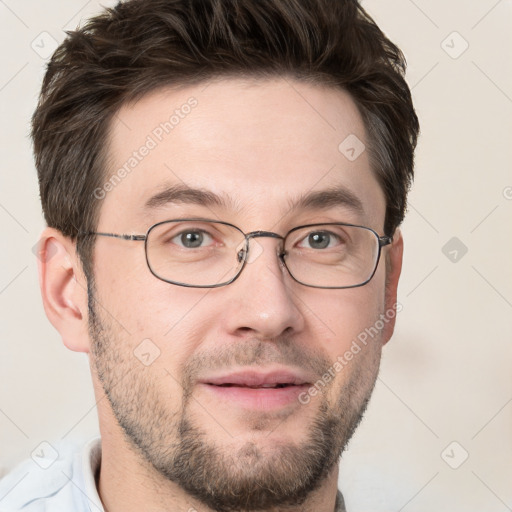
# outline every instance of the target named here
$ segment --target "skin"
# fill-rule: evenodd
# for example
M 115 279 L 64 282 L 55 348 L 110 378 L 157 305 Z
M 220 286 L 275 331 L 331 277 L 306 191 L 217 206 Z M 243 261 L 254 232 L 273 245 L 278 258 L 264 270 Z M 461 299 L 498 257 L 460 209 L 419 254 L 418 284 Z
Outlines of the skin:
M 353 340 L 395 304 L 403 250 L 401 234 L 397 231 L 392 245 L 384 248 L 374 279 L 361 288 L 326 290 L 307 287 L 293 281 L 277 259 L 278 239 L 260 238 L 251 247 L 257 256 L 234 283 L 217 289 L 185 288 L 163 282 L 148 272 L 142 243 L 99 237 L 95 245 L 94 284 L 88 300 L 87 285 L 73 242 L 50 227 L 43 232 L 40 280 L 45 311 L 68 348 L 89 354 L 102 436 L 102 462 L 98 493 L 109 512 L 128 511 L 293 510 L 323 512 L 334 510 L 338 479 L 338 459 L 364 411 L 377 375 L 382 347 L 393 334 L 393 319 L 306 405 L 295 402 L 277 410 L 251 410 L 214 398 L 198 381 L 209 372 L 251 368 L 302 367 L 313 383 L 350 347 Z M 123 165 L 156 127 L 193 96 L 199 103 L 102 201 L 97 231 L 143 235 L 154 222 L 193 215 L 233 223 L 244 231 L 267 230 L 283 235 L 297 225 L 319 222 L 346 222 L 367 226 L 384 235 L 385 197 L 372 171 L 366 151 L 350 162 L 337 148 L 350 133 L 368 145 L 363 122 L 351 97 L 343 91 L 282 79 L 264 81 L 228 79 L 175 90 L 162 89 L 120 109 L 118 122 L 112 124 L 109 143 L 110 174 Z M 207 471 L 203 478 L 225 491 L 240 489 L 252 497 L 245 508 L 227 500 L 215 503 L 191 487 L 187 489 L 173 472 L 177 460 L 192 464 L 197 475 L 201 465 L 179 455 L 183 438 L 195 445 Z M 147 199 L 167 186 L 183 184 L 233 198 L 232 204 L 214 205 L 175 203 L 148 210 L 143 207 Z M 361 213 L 343 204 L 328 208 L 290 209 L 290 202 L 307 193 L 336 187 L 350 191 L 364 205 Z M 321 471 L 302 482 L 304 453 L 318 458 L 323 449 L 318 437 L 330 425 Z M 133 353 L 146 338 L 161 352 L 152 364 L 144 366 Z M 251 482 L 267 482 L 279 480 L 280 502 L 257 490 L 250 494 Z

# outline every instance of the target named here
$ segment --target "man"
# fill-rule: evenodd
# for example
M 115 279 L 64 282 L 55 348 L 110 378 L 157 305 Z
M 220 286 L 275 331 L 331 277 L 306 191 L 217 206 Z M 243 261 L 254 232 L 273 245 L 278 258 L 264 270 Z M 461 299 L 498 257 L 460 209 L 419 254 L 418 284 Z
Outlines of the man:
M 88 354 L 97 401 L 101 437 L 71 459 L 62 458 L 46 471 L 31 471 L 26 464 L 5 479 L 0 489 L 9 490 L 24 472 L 30 474 L 0 502 L 0 510 L 210 511 L 283 511 L 326 512 L 346 510 L 338 486 L 338 461 L 364 412 L 377 377 L 382 347 L 392 337 L 402 256 L 401 224 L 412 174 L 418 124 L 404 76 L 404 58 L 355 0 L 131 0 L 116 5 L 68 36 L 51 59 L 33 121 L 33 140 L 43 208 L 48 227 L 40 239 L 40 280 L 45 312 L 69 349 Z

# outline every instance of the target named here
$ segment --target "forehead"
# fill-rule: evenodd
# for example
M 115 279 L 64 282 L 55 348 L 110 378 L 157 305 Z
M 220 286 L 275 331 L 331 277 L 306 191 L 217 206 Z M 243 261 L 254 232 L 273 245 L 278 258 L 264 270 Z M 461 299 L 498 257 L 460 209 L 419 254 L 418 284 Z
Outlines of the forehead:
M 178 89 L 161 89 L 144 97 L 137 102 L 123 106 L 115 117 L 110 130 L 108 168 L 106 172 L 99 224 L 108 224 L 108 229 L 147 229 L 149 222 L 163 220 L 162 215 L 179 214 L 186 200 L 173 205 L 174 210 L 157 201 L 148 209 L 151 198 L 170 187 L 188 188 L 205 191 L 226 200 L 217 206 L 235 222 L 234 214 L 263 228 L 278 221 L 296 200 L 310 193 L 324 190 L 343 189 L 360 201 L 363 207 L 361 221 L 372 222 L 378 230 L 384 220 L 385 204 L 384 196 L 370 168 L 365 127 L 356 106 L 350 96 L 344 91 L 282 78 L 273 80 L 254 80 L 226 79 Z

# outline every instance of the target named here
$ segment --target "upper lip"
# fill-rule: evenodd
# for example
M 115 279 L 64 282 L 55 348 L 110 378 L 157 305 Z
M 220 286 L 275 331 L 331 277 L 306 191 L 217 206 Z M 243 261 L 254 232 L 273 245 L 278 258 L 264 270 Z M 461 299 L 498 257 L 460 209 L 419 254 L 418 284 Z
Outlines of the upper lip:
M 281 384 L 302 385 L 307 384 L 311 381 L 302 371 L 287 369 L 263 370 L 246 369 L 219 375 L 214 375 L 200 379 L 200 383 L 216 385 L 229 384 L 240 386 L 250 386 L 254 387 L 276 385 Z

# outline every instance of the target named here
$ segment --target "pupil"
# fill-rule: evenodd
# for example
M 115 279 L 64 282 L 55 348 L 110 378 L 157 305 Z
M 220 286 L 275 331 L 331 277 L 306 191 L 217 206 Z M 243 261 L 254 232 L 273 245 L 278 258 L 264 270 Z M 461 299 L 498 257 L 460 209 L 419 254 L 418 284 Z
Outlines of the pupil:
M 181 235 L 181 240 L 184 246 L 186 247 L 193 248 L 201 246 L 203 240 L 203 236 L 202 233 L 196 232 L 189 232 Z
M 330 236 L 326 233 L 316 233 L 309 235 L 309 243 L 311 247 L 316 248 L 324 248 L 328 247 L 330 240 Z

